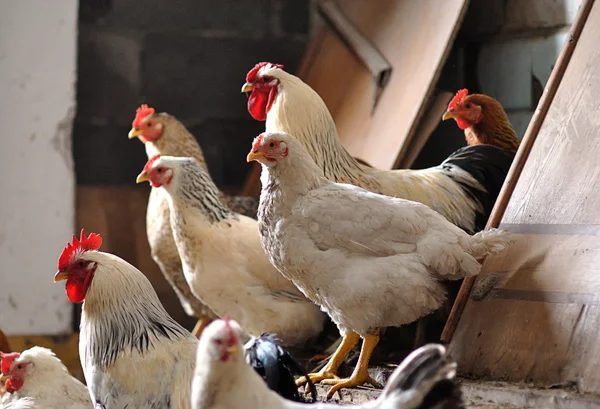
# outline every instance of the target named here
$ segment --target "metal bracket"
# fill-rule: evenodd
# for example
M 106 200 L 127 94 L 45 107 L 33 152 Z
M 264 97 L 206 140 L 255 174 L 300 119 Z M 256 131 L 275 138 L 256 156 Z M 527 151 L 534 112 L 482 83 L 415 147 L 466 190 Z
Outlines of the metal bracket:
M 323 19 L 328 29 L 332 31 L 350 50 L 371 73 L 375 84 L 375 92 L 373 104 L 372 113 L 375 109 L 383 91 L 388 83 L 392 72 L 392 67 L 385 57 L 375 46 L 372 42 L 361 33 L 353 23 L 348 20 L 341 10 L 333 0 L 317 0 L 317 10 Z

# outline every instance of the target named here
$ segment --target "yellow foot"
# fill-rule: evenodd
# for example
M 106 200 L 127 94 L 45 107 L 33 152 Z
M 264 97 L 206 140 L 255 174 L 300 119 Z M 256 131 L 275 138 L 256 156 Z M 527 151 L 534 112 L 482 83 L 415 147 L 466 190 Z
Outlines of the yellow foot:
M 312 383 L 316 383 L 320 382 L 324 380 L 335 380 L 340 378 L 336 374 L 328 370 L 322 370 L 316 373 L 309 373 L 308 376 Z M 307 381 L 306 377 L 302 376 L 296 380 L 296 386 L 298 387 L 304 385 Z
M 333 385 L 327 394 L 327 400 L 331 399 L 336 392 L 343 388 L 354 387 L 363 385 L 368 383 L 378 388 L 382 388 L 382 385 L 369 376 L 362 376 L 353 374 L 350 378 L 340 379 L 336 377 L 338 379 L 326 379 L 322 381 L 322 384 Z
M 205 327 L 211 322 L 211 319 L 207 317 L 202 317 L 201 320 L 200 318 L 192 331 L 192 335 L 196 337 L 196 338 L 200 338 L 200 336 Z

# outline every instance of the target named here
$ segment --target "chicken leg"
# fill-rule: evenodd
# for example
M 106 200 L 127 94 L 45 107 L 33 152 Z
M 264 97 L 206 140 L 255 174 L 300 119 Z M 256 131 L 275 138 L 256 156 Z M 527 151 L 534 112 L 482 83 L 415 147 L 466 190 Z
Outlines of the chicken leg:
M 208 316 L 203 316 L 203 317 L 199 319 L 194 328 L 192 331 L 193 336 L 197 337 L 195 338 L 200 338 L 200 336 L 203 330 L 211 321 L 211 320 Z
M 315 383 L 328 379 L 338 379 L 337 372 L 344 360 L 353 348 L 355 347 L 359 340 L 360 337 L 357 333 L 351 332 L 343 336 L 342 341 L 327 364 L 317 373 L 309 373 L 308 376 L 311 381 Z M 307 379 L 303 376 L 296 380 L 296 385 L 300 386 L 306 383 Z
M 377 387 L 383 387 L 379 383 L 370 377 L 368 373 L 368 365 L 373 351 L 380 339 L 380 332 L 378 328 L 374 334 L 365 336 L 363 342 L 358 362 L 350 378 L 343 379 L 335 378 L 328 378 L 323 380 L 321 384 L 333 385 L 327 394 L 327 400 L 331 399 L 337 390 L 348 387 L 360 386 L 367 383 Z

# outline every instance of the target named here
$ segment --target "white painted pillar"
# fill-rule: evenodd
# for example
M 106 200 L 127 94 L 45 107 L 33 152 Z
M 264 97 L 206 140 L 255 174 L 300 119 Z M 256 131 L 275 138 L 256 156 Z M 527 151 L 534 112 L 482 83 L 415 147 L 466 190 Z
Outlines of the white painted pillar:
M 72 306 L 66 297 L 63 284 L 54 284 L 52 280 L 60 253 L 74 229 L 74 195 L 75 181 L 71 148 L 71 131 L 75 108 L 77 21 L 78 0 L 0 0 L 0 305 L 0 327 L 8 335 L 45 334 L 59 334 L 69 332 L 72 325 Z

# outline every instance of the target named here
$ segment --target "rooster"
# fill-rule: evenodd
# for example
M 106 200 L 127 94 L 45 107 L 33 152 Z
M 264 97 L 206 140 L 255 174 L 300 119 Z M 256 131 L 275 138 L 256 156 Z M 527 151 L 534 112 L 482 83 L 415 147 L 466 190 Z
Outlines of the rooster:
M 233 212 L 225 207 L 217 198 L 217 189 L 203 166 L 196 159 L 157 155 L 150 159 L 138 177 L 137 182 L 149 181 L 155 189 L 161 188 L 166 192 L 170 209 L 172 231 L 183 263 L 184 274 L 194 294 L 220 316 L 228 316 L 239 322 L 245 331 L 254 336 L 258 336 L 265 332 L 276 334 L 286 346 L 301 346 L 318 335 L 322 329 L 326 315 L 297 289 L 292 282 L 285 278 L 271 265 L 261 245 L 256 220 Z
M 199 319 L 198 323 L 192 334 L 198 336 L 202 329 L 215 315 L 193 295 L 184 276 L 181 263 L 171 229 L 168 204 L 164 192 L 160 189 L 152 189 L 149 199 L 146 218 L 147 234 L 153 257 L 163 274 L 176 293 L 186 313 Z M 143 104 L 137 111 L 129 135 L 130 139 L 136 137 L 143 142 L 149 159 L 158 154 L 174 156 L 190 156 L 194 158 L 206 169 L 206 165 L 202 151 L 193 135 L 187 130 L 183 124 L 174 117 L 166 113 L 155 113 L 154 109 Z M 219 191 L 218 198 L 226 207 L 238 213 L 255 217 L 258 204 L 257 199 L 241 196 L 229 196 Z
M 247 161 L 256 160 L 262 164 L 262 186 L 258 217 L 262 244 L 274 266 L 329 315 L 343 336 L 342 342 L 327 364 L 319 373 L 309 374 L 312 381 L 333 385 L 328 394 L 329 398 L 340 388 L 361 385 L 365 383 L 378 384 L 368 374 L 367 369 L 371 354 L 378 342 L 381 328 L 406 325 L 438 309 L 446 297 L 442 280 L 455 280 L 479 274 L 482 266 L 478 260 L 502 250 L 515 239 L 512 233 L 496 229 L 487 230 L 471 236 L 428 207 L 420 203 L 373 193 L 356 186 L 331 182 L 323 174 L 299 140 L 285 133 L 264 133 L 255 139 Z M 363 342 L 357 366 L 349 379 L 339 379 L 336 374 L 340 365 L 362 336 Z
M 157 408 L 186 409 L 190 407 L 189 387 L 194 369 L 193 357 L 198 340 L 171 318 L 164 309 L 149 281 L 140 271 L 117 256 L 99 251 L 102 241 L 101 235 L 92 233 L 87 237 L 82 230 L 79 241 L 74 235 L 72 242 L 66 246 L 59 258 L 55 282 L 66 280 L 66 294 L 72 303 L 83 303 L 80 328 L 79 355 L 93 405 L 104 409 L 141 408 Z
M 101 236 L 94 233 L 86 236 L 82 230 L 79 241 L 74 235 L 60 256 L 54 282 L 66 280 L 66 292 L 70 301 L 83 304 L 80 328 L 79 354 L 92 402 L 103 409 L 120 409 L 127 407 L 143 409 L 160 408 L 181 409 L 190 407 L 190 396 L 189 389 L 192 380 L 195 354 L 198 340 L 171 318 L 164 309 L 146 276 L 127 262 L 114 255 L 98 251 L 102 242 Z M 274 379 L 268 379 L 268 383 L 275 383 Z M 250 344 L 248 349 L 258 348 Z M 272 367 L 267 372 L 275 372 Z
M 237 334 L 228 321 L 216 320 L 207 327 L 201 337 L 197 353 L 197 363 L 192 386 L 192 395 L 193 409 L 210 409 L 215 408 L 226 409 L 251 408 L 274 409 L 298 409 L 309 408 L 306 404 L 298 403 L 286 400 L 268 390 L 259 376 L 246 365 L 240 351 L 241 346 Z M 464 408 L 460 389 L 454 380 L 457 365 L 449 359 L 443 346 L 431 344 L 419 349 L 408 356 L 390 377 L 385 389 L 377 399 L 360 405 L 349 405 L 348 408 L 381 409 L 459 409 Z M 317 409 L 330 409 L 339 408 L 338 404 L 316 403 L 310 407 Z
M 0 401 L 0 408 L 13 407 L 8 405 L 13 403 L 17 409 L 19 402 L 25 405 L 28 400 L 33 408 L 89 409 L 93 407 L 87 387 L 70 375 L 67 369 L 50 349 L 39 347 L 33 347 L 21 353 L 0 354 L 2 377 L 6 379 L 6 393 Z
M 454 118 L 465 127 L 468 142 L 478 143 L 456 151 L 439 166 L 421 170 L 381 170 L 361 164 L 344 149 L 338 137 L 334 121 L 324 102 L 314 90 L 300 79 L 284 71 L 282 65 L 263 62 L 258 64 L 248 72 L 242 91 L 251 93 L 248 100 L 248 110 L 254 119 L 266 122 L 266 132 L 283 131 L 299 139 L 327 178 L 336 182 L 353 184 L 373 192 L 420 202 L 436 210 L 451 222 L 472 234 L 483 229 L 505 177 L 512 162 L 519 141 L 501 105 L 490 97 L 479 95 L 466 96 L 463 91 L 452 101 L 445 118 Z

